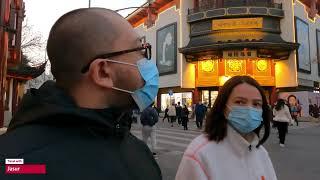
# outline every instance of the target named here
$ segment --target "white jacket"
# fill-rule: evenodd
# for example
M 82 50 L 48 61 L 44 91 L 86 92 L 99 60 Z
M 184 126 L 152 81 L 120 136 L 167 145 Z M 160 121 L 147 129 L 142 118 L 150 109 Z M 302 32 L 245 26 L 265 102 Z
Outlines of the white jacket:
M 278 111 L 274 108 L 273 110 L 273 114 L 274 116 L 273 120 L 279 122 L 290 122 L 288 123 L 292 122 L 292 117 L 290 113 L 289 109 L 287 105 L 284 105 L 284 108 L 283 108 Z
M 257 135 L 251 145 L 238 133 L 233 128 L 229 126 L 227 135 L 224 140 L 218 143 L 214 141 L 208 141 L 206 135 L 201 135 L 192 141 L 185 152 L 181 162 L 176 176 L 176 180 L 276 180 L 277 178 L 271 161 L 267 152 L 263 146 L 256 148 L 256 146 L 259 140 Z
M 168 109 L 168 116 L 176 116 L 176 110 L 175 106 L 170 106 Z

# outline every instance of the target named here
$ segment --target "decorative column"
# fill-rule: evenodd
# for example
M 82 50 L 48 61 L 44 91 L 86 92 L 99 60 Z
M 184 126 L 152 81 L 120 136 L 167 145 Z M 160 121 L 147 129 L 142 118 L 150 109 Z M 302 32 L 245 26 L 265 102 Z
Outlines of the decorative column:
M 5 90 L 6 74 L 7 66 L 8 46 L 8 33 L 6 29 L 7 26 L 9 22 L 10 8 L 10 1 L 8 0 L 2 0 L 0 3 L 1 3 L 0 16 L 0 24 L 2 25 L 0 28 L 0 127 L 3 127 L 4 123 L 4 96 Z

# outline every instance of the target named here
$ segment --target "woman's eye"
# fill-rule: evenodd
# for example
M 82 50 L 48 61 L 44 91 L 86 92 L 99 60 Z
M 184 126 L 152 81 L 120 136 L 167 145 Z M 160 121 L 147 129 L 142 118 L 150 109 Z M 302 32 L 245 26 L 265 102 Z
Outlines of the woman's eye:
M 255 102 L 254 107 L 260 107 L 258 108 L 262 107 L 262 104 L 260 103 L 256 103 Z
M 246 104 L 242 101 L 236 101 L 235 104 L 237 104 L 241 105 Z

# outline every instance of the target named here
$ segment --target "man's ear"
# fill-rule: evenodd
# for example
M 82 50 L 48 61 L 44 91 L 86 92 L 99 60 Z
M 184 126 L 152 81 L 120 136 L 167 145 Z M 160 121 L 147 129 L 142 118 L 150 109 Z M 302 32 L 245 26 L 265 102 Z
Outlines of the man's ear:
M 114 84 L 113 80 L 112 79 L 112 71 L 109 63 L 102 59 L 95 59 L 91 64 L 89 70 L 89 75 L 93 82 L 99 86 L 105 88 L 112 88 Z

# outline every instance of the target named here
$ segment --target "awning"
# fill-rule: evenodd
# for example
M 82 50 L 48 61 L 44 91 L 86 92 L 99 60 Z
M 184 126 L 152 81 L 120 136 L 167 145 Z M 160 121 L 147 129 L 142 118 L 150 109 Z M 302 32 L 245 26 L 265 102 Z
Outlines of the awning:
M 24 80 L 28 80 L 33 79 L 39 76 L 45 71 L 45 66 L 46 68 L 47 61 L 42 64 L 38 66 L 34 67 L 29 66 L 24 64 L 20 64 L 14 67 L 8 67 L 7 76 L 7 77 Z
M 299 45 L 298 43 L 287 42 L 282 39 L 279 34 L 275 33 L 264 32 L 258 31 L 237 31 L 239 32 L 231 31 L 227 31 L 225 32 L 219 32 L 210 34 L 194 36 L 190 38 L 190 40 L 187 46 L 179 49 L 179 52 L 192 57 L 197 57 L 201 56 L 205 54 L 207 55 L 211 54 L 217 56 L 221 56 L 223 50 L 240 50 L 245 48 L 252 49 L 256 49 L 258 53 L 258 56 L 284 60 L 289 58 L 291 51 L 298 49 Z

